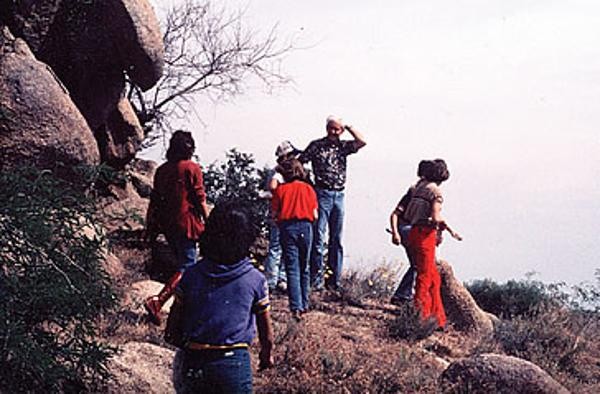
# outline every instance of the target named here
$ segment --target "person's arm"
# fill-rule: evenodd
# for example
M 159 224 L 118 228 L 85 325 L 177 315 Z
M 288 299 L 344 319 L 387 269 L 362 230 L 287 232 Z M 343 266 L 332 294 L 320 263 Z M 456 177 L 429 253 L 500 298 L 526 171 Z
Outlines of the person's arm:
M 395 245 L 400 245 L 401 243 L 401 236 L 398 230 L 398 214 L 397 210 L 394 210 L 391 215 L 390 217 L 390 221 L 392 236 L 392 243 Z
M 259 369 L 265 369 L 273 366 L 274 364 L 272 353 L 274 342 L 274 338 L 270 313 L 268 309 L 256 315 L 256 321 L 260 345 L 259 358 Z
M 210 212 L 210 210 L 206 202 L 206 194 L 204 186 L 203 179 L 202 171 L 200 166 L 196 165 L 190 175 L 188 179 L 189 185 L 192 201 L 196 209 L 204 222 L 207 220 Z
M 273 220 L 277 221 L 279 214 L 281 203 L 278 191 L 276 188 L 273 192 L 273 194 L 271 202 L 271 213 Z
M 269 181 L 268 186 L 268 190 L 272 192 L 281 184 L 283 183 L 283 178 L 281 174 L 277 171 L 278 166 L 275 172 Z
M 346 125 L 344 127 L 352 136 L 355 142 L 355 147 L 357 151 L 367 145 L 363 135 L 359 131 L 355 130 L 352 126 Z
M 183 348 L 184 344 L 183 335 L 183 305 L 180 294 L 176 293 L 168 316 L 164 334 L 164 338 L 166 342 L 179 348 Z

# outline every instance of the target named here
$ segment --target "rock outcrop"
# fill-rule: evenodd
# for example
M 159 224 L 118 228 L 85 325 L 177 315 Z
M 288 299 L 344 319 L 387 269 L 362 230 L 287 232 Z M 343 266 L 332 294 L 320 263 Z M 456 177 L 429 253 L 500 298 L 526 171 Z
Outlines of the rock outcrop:
M 441 291 L 445 310 L 449 320 L 458 331 L 473 333 L 483 336 L 491 334 L 494 328 L 494 320 L 498 320 L 494 316 L 482 310 L 477 304 L 471 295 L 461 282 L 457 280 L 449 263 L 442 260 L 438 262 L 438 267 L 442 280 L 442 284 Z
M 111 381 L 108 388 L 108 392 L 113 393 L 132 393 L 136 392 L 151 393 L 175 393 L 173 378 L 173 361 L 176 353 L 172 350 L 149 343 L 139 342 L 129 342 L 119 347 L 120 353 L 111 360 L 108 367 L 114 378 Z
M 534 364 L 525 360 L 509 356 L 494 354 L 484 354 L 462 359 L 451 364 L 443 373 L 441 377 L 441 386 L 444 393 L 513 393 L 566 394 L 570 392 L 566 389 L 540 368 Z
M 37 60 L 23 40 L 13 37 L 7 27 L 0 29 L 0 166 L 31 164 L 40 168 L 53 168 L 58 160 L 68 166 L 84 164 L 90 165 L 99 163 L 99 154 L 96 141 L 86 122 L 72 101 L 67 91 L 49 67 Z
M 138 149 L 142 138 L 139 123 L 131 119 L 133 114 L 130 105 L 122 96 L 125 86 L 125 72 L 132 81 L 143 89 L 148 89 L 156 83 L 162 74 L 164 51 L 159 25 L 151 6 L 147 0 L 92 0 L 88 1 L 72 0 L 37 0 L 16 2 L 9 0 L 0 0 L 0 23 L 6 24 L 16 36 L 23 38 L 30 46 L 36 57 L 51 67 L 70 92 L 73 99 L 99 141 L 102 160 L 119 169 L 133 157 L 132 152 Z

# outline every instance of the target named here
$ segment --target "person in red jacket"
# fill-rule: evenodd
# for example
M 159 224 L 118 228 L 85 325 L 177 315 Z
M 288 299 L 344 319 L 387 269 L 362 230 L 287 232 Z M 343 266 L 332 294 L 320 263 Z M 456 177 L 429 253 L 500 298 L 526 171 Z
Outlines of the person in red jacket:
M 185 269 L 196 264 L 198 255 L 196 243 L 204 230 L 204 222 L 208 216 L 208 211 L 201 167 L 191 159 L 195 148 L 195 144 L 190 132 L 178 130 L 172 135 L 167 152 L 167 161 L 158 168 L 154 177 L 154 186 L 147 213 L 147 240 L 153 243 L 160 232 L 164 234 L 177 259 L 178 270 L 168 281 L 159 294 L 148 298 L 144 304 L 152 323 L 161 324 L 160 311 L 163 305 L 172 295 Z
M 306 180 L 306 175 L 302 165 L 296 158 L 281 162 L 277 170 L 282 174 L 286 183 L 280 185 L 273 191 L 272 210 L 279 227 L 281 244 L 283 249 L 283 255 L 288 283 L 287 287 L 290 309 L 294 318 L 300 320 L 300 315 L 308 310 L 309 304 L 310 278 L 310 258 L 313 235 L 313 222 L 317 216 L 318 203 L 316 193 L 312 187 Z

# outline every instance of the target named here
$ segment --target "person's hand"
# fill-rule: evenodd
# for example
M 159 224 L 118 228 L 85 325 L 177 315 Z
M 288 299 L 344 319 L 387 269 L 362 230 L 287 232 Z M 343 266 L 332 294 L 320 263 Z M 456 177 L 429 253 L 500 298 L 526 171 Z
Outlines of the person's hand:
M 259 370 L 262 370 L 270 368 L 274 366 L 274 360 L 270 350 L 261 349 L 259 353 Z
M 395 233 L 396 234 L 392 234 L 392 243 L 397 246 L 401 244 L 401 237 L 400 235 Z

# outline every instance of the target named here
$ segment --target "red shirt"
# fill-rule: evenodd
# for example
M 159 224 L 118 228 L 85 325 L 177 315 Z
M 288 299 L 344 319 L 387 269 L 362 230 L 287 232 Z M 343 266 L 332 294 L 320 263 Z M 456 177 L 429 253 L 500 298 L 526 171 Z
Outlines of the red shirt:
M 206 198 L 201 168 L 198 164 L 190 160 L 182 160 L 175 162 L 166 162 L 158 168 L 154 177 L 154 188 L 149 210 L 155 209 L 159 227 L 162 232 L 173 233 L 178 233 L 185 236 L 189 239 L 197 240 L 204 229 L 200 203 L 205 202 Z
M 277 215 L 276 220 L 279 222 L 292 219 L 314 221 L 315 217 L 315 211 L 318 207 L 317 197 L 313 188 L 306 182 L 296 180 L 291 182 L 282 184 L 277 187 L 273 193 L 272 204 L 273 211 Z

